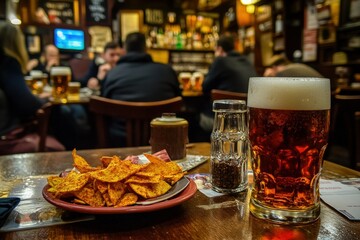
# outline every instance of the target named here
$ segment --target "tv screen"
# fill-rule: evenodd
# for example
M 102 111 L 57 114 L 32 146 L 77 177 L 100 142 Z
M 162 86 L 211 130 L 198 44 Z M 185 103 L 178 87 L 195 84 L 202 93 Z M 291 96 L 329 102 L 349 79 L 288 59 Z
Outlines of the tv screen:
M 74 51 L 80 51 L 84 50 L 85 46 L 85 44 L 84 31 L 80 30 L 70 29 L 65 29 L 57 28 L 55 29 L 54 30 L 54 45 L 61 50 Z

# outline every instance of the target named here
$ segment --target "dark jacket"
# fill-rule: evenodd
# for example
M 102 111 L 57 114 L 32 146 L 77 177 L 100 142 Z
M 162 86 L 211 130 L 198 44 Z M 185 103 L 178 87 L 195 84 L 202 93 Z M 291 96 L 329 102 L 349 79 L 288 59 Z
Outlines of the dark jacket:
M 212 64 L 209 69 L 209 71 L 202 85 L 204 94 L 205 104 L 203 111 L 203 113 L 209 116 L 212 116 L 212 105 L 211 98 L 210 94 L 212 89 L 217 89 L 229 91 L 247 93 L 248 89 L 249 78 L 258 76 L 255 69 L 246 56 L 234 51 L 230 51 L 226 57 L 217 57 Z
M 0 132 L 1 134 L 5 133 L 15 127 L 20 122 L 34 115 L 37 109 L 38 109 L 42 106 L 43 102 L 32 94 L 25 82 L 24 77 L 21 70 L 20 64 L 13 58 L 0 54 L 0 89 L 2 92 L 2 104 L 0 104 L 2 108 L 0 111 L 1 112 L 0 121 Z
M 135 101 L 156 101 L 168 99 L 177 96 L 181 95 L 179 84 L 175 71 L 168 65 L 153 62 L 153 61 L 150 55 L 145 53 L 129 53 L 120 59 L 118 63 L 107 75 L 103 83 L 102 90 L 102 96 L 113 99 L 137 102 Z
M 114 68 L 108 72 L 101 89 L 102 93 L 102 96 L 113 99 L 135 102 L 143 101 L 144 102 L 165 100 L 171 98 L 181 95 L 179 84 L 175 71 L 168 65 L 154 62 L 149 54 L 131 52 L 122 57 Z M 125 135 L 124 126 L 121 121 L 114 121 L 110 127 L 110 133 L 111 141 L 119 146 L 125 142 Z

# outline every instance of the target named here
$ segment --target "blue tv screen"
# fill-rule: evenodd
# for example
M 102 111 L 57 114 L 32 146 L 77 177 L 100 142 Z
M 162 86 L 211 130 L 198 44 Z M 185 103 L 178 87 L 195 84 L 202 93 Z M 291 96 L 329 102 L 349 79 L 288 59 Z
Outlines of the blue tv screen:
M 81 51 L 85 49 L 85 44 L 84 31 L 80 30 L 70 29 L 65 29 L 58 28 L 54 29 L 54 45 L 61 50 L 77 51 Z

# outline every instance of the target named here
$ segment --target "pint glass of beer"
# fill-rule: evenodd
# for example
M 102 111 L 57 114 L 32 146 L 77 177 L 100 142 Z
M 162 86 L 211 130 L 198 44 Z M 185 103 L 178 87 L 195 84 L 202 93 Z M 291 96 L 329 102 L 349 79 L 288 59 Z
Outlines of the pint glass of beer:
M 60 67 L 52 67 L 50 71 L 51 85 L 52 83 L 54 101 L 61 102 L 67 102 L 67 98 L 68 84 L 71 80 L 71 69 L 68 67 L 58 66 Z
M 45 74 L 41 71 L 37 70 L 34 70 L 30 71 L 30 76 L 31 76 L 33 80 L 32 81 L 32 90 L 33 94 L 39 94 L 43 92 L 44 88 L 47 84 L 47 74 Z
M 249 136 L 251 145 L 252 165 L 254 180 L 250 203 L 250 211 L 256 217 L 284 224 L 303 223 L 312 222 L 319 218 L 320 210 L 319 181 L 322 167 L 323 157 L 326 148 L 330 121 L 330 80 L 321 78 L 259 78 L 250 78 L 248 94 L 249 120 Z

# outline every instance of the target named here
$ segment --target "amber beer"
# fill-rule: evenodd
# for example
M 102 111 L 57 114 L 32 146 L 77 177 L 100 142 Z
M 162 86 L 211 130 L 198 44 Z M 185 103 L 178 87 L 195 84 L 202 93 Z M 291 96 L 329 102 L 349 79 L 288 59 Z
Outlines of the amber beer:
M 330 117 L 330 79 L 312 78 L 250 78 L 248 97 L 249 117 L 249 135 L 251 146 L 254 181 L 250 204 L 250 212 L 257 217 L 281 223 L 305 223 L 315 221 L 319 216 L 320 210 L 319 182 L 324 152 L 327 145 Z
M 67 96 L 68 100 L 72 100 L 77 101 L 75 100 L 80 100 L 80 90 L 81 86 L 80 82 L 69 82 L 68 85 L 68 92 Z
M 44 89 L 44 86 L 46 86 L 47 80 L 47 75 L 38 70 L 34 70 L 30 71 L 30 76 L 28 76 L 24 79 L 28 82 L 27 83 L 33 94 L 37 95 L 42 93 Z
M 71 81 L 71 69 L 68 67 L 52 67 L 50 72 L 50 76 L 53 89 L 53 96 L 55 101 L 66 102 L 67 100 L 68 83 Z
M 179 74 L 179 80 L 182 87 L 183 91 L 187 91 L 191 90 L 191 77 L 192 77 L 191 73 L 185 72 L 183 72 Z

